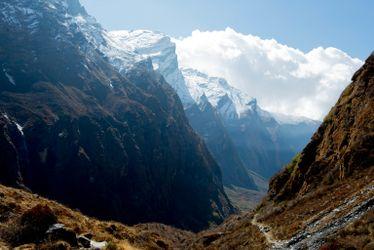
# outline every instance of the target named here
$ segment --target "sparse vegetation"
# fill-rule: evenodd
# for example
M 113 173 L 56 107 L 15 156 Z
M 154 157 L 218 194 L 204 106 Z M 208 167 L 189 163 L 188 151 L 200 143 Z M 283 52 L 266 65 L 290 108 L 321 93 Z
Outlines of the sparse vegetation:
M 319 188 L 302 196 L 297 197 L 289 201 L 284 201 L 277 204 L 271 201 L 263 202 L 257 211 L 259 221 L 263 222 L 271 227 L 276 238 L 279 239 L 288 239 L 304 228 L 307 223 L 313 220 L 318 213 L 335 209 L 337 206 L 341 205 L 344 200 L 352 196 L 367 186 L 373 185 L 373 180 L 369 176 L 374 176 L 373 169 L 367 169 L 358 174 L 361 177 L 351 177 L 346 179 L 339 183 L 335 183 L 329 186 L 322 186 Z M 362 180 L 358 183 L 356 178 Z
M 57 222 L 57 218 L 52 211 L 47 205 L 43 204 L 39 204 L 34 207 L 28 210 L 24 213 L 18 218 L 12 221 L 12 223 L 7 224 L 3 232 L 7 240 L 10 244 L 14 246 L 23 244 L 28 243 L 37 243 L 42 241 L 44 237 L 46 232 L 50 226 Z
M 251 190 L 243 188 L 233 186 L 231 187 L 225 187 L 225 191 L 231 201 L 235 207 L 239 208 L 240 211 L 249 211 L 254 208 L 259 204 L 261 200 L 266 194 L 265 192 Z
M 296 168 L 297 170 L 298 165 L 300 162 L 302 154 L 300 153 L 298 153 L 291 161 L 289 164 L 287 164 L 285 168 L 289 174 L 293 173 L 295 170 Z
M 112 242 L 109 242 L 106 247 L 105 249 L 108 250 L 119 250 L 118 246 L 116 246 L 118 245 Z
M 374 210 L 371 210 L 363 217 L 348 225 L 337 233 L 336 236 L 332 237 L 327 240 L 327 246 L 331 245 L 335 245 L 342 249 L 374 249 Z
M 45 232 L 49 227 L 55 223 L 63 224 L 67 229 L 75 232 L 77 236 L 83 234 L 91 234 L 93 240 L 100 242 L 103 241 L 109 242 L 107 249 L 129 250 L 142 249 L 162 249 L 159 245 L 161 241 L 168 246 L 179 246 L 182 241 L 186 241 L 194 235 L 191 233 L 163 225 L 155 224 L 145 224 L 134 227 L 127 227 L 120 223 L 101 221 L 82 215 L 80 212 L 72 210 L 60 204 L 21 190 L 10 188 L 0 185 L 0 249 L 6 249 L 26 244 L 37 249 L 70 249 L 70 243 L 56 239 L 52 241 L 45 237 Z

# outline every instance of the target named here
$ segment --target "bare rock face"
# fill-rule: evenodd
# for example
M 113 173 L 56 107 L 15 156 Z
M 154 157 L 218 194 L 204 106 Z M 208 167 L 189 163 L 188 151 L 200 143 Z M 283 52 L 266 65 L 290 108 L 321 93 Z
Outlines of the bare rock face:
M 269 198 L 275 200 L 279 200 L 290 199 L 298 195 L 305 194 L 319 186 L 328 184 L 330 185 L 355 174 L 359 174 L 361 170 L 374 167 L 374 55 L 372 54 L 366 61 L 365 65 L 353 76 L 351 84 L 345 89 L 337 103 L 332 109 L 318 130 L 313 136 L 311 141 L 302 152 L 283 171 L 272 179 L 270 183 Z
M 105 58 L 99 49 L 104 31 L 84 10 L 76 0 L 67 1 L 61 0 L 41 1 L 9 0 L 0 2 L 0 124 L 0 182 L 8 185 L 26 187 L 32 191 L 61 202 L 90 215 L 105 219 L 112 219 L 131 224 L 142 222 L 161 222 L 193 230 L 199 230 L 213 223 L 219 223 L 234 210 L 223 190 L 220 170 L 203 143 L 196 135 L 188 124 L 179 98 L 161 76 L 153 71 L 147 61 L 135 65 L 126 76 L 122 76 Z
M 201 103 L 193 105 L 187 109 L 185 111 L 191 125 L 194 129 L 204 140 L 208 148 L 217 162 L 220 166 L 222 172 L 223 182 L 225 186 L 232 186 L 232 185 L 256 190 L 257 187 L 253 179 L 249 175 L 238 154 L 235 149 L 235 147 L 228 133 L 225 128 L 221 119 L 212 105 L 207 101 L 201 101 Z

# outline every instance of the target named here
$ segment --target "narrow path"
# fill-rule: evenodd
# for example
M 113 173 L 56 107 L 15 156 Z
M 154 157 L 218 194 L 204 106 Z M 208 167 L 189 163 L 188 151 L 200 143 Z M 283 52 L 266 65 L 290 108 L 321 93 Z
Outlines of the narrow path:
M 370 185 L 343 202 L 341 205 L 334 209 L 329 211 L 323 211 L 315 216 L 315 219 L 306 225 L 306 227 L 303 231 L 298 233 L 288 240 L 277 240 L 273 235 L 270 227 L 257 221 L 257 213 L 252 220 L 252 224 L 258 227 L 259 229 L 264 235 L 268 243 L 271 247 L 271 249 L 303 249 L 307 246 L 307 249 L 318 249 L 323 244 L 326 237 L 336 232 L 351 222 L 362 217 L 366 213 L 374 208 L 374 194 L 373 196 L 374 186 Z M 360 197 L 369 197 L 361 203 L 355 204 Z M 337 217 L 338 213 L 347 209 L 350 209 L 343 216 Z
M 256 214 L 253 218 L 251 222 L 254 226 L 257 226 L 261 232 L 262 232 L 268 243 L 273 249 L 281 249 L 287 242 L 288 241 L 284 241 L 276 240 L 271 231 L 270 227 L 262 223 L 258 222 L 257 217 L 258 215 Z

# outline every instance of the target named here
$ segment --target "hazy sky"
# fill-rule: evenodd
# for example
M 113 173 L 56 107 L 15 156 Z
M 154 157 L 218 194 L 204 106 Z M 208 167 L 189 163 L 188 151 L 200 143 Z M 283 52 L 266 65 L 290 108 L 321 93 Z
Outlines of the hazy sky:
M 171 36 L 177 37 L 190 35 L 192 31 L 198 29 L 203 31 L 220 30 L 230 27 L 241 33 L 256 35 L 262 38 L 274 38 L 279 42 L 306 52 L 320 46 L 327 47 L 332 46 L 340 49 L 355 57 L 364 59 L 374 50 L 374 29 L 372 24 L 374 19 L 374 0 L 315 0 L 311 1 L 289 0 L 285 1 L 277 0 L 270 1 L 264 0 L 133 0 L 80 0 L 90 14 L 94 15 L 103 26 L 109 30 L 126 29 L 148 29 L 161 31 Z

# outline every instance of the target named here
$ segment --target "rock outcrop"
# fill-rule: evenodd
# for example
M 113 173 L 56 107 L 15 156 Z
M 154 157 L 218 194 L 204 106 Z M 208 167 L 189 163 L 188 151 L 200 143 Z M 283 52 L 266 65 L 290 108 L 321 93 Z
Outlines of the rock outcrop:
M 47 1 L 5 0 L 0 3 L 0 150 L 0 181 L 5 184 L 25 188 L 78 209 L 87 214 L 105 219 L 112 219 L 131 224 L 142 222 L 160 222 L 194 230 L 199 230 L 213 223 L 219 223 L 234 210 L 223 190 L 220 170 L 201 139 L 195 134 L 189 125 L 178 96 L 159 74 L 153 71 L 151 61 L 138 61 L 124 77 L 106 59 L 101 48 L 107 46 L 104 37 L 106 33 L 95 20 L 86 13 L 77 0 L 53 0 Z

